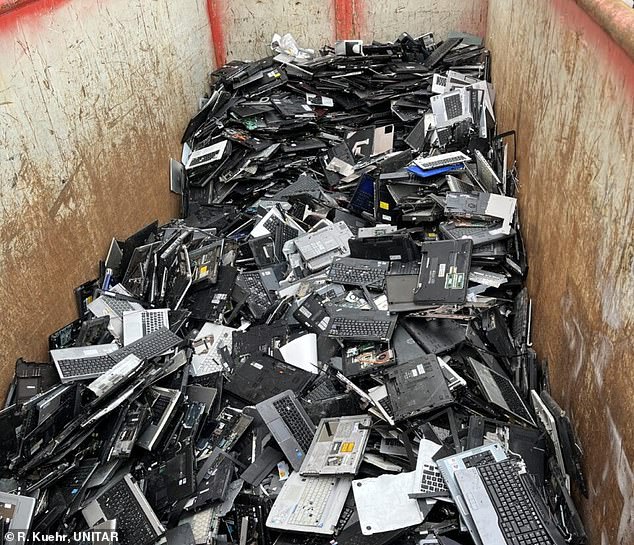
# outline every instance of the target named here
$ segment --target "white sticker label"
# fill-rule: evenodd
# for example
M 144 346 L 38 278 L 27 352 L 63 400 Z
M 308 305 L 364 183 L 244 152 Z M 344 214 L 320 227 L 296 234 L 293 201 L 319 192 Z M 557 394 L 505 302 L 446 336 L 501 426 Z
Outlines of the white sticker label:
M 328 324 L 329 317 L 325 317 L 319 322 L 318 326 L 322 331 L 325 330 Z
M 251 366 L 252 366 L 260 371 L 263 367 L 262 365 L 256 362 L 251 362 Z

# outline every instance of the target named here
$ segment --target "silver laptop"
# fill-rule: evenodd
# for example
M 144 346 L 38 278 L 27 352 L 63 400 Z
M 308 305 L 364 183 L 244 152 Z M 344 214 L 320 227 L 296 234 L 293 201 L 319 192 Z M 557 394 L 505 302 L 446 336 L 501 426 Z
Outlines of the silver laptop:
M 353 480 L 349 477 L 325 476 L 302 476 L 297 472 L 293 472 L 285 482 L 269 513 L 266 524 L 270 528 L 278 530 L 324 534 L 333 534 L 344 506 Z
M 107 357 L 108 355 L 120 348 L 116 343 L 109 343 L 107 344 L 86 346 L 61 349 L 55 349 L 50 351 L 51 357 L 63 384 L 96 377 L 113 367 L 116 362 Z
M 123 344 L 126 346 L 139 339 L 161 328 L 169 328 L 168 309 L 152 309 L 148 310 L 142 310 L 126 312 L 123 313 Z
M 117 339 L 121 339 L 123 332 L 123 312 L 138 311 L 144 310 L 141 304 L 121 298 L 112 297 L 107 295 L 102 295 L 87 304 L 87 308 L 94 316 L 99 317 L 109 315 L 110 321 L 108 328 Z M 132 297 L 132 294 L 119 283 L 108 290 L 112 293 L 126 297 Z
M 462 88 L 457 90 L 437 95 L 431 96 L 430 101 L 432 111 L 435 117 L 437 127 L 443 127 L 467 119 L 473 119 L 469 108 L 470 102 L 470 93 Z
M 554 452 L 557 463 L 565 481 L 566 489 L 570 492 L 570 477 L 567 473 L 562 449 L 556 424 L 555 418 L 543 402 L 539 395 L 534 389 L 530 391 L 532 404 L 539 422 L 540 426 L 544 429 L 551 439 L 554 448 Z
M 130 474 L 126 474 L 123 478 L 117 479 L 114 483 L 107 485 L 99 495 L 82 510 L 82 514 L 88 526 L 92 527 L 110 520 L 116 520 L 120 543 L 125 544 L 153 542 L 166 531 L 139 487 L 133 480 Z
M 202 327 L 192 343 L 194 351 L 191 359 L 190 374 L 195 377 L 207 375 L 223 371 L 224 367 L 221 352 L 222 349 L 227 349 L 231 352 L 233 339 L 233 333 L 236 329 L 210 322 L 206 322 Z
M 301 468 L 315 434 L 315 427 L 312 421 L 296 397 L 292 390 L 287 390 L 257 404 L 256 409 L 262 418 L 293 468 L 297 471 Z
M 350 255 L 350 251 L 348 241 L 353 235 L 347 225 L 342 221 L 336 223 L 306 234 L 295 239 L 294 243 L 297 250 L 306 264 L 307 268 L 313 272 L 320 270 L 330 265 L 335 257 L 345 257 Z
M 485 445 L 468 450 L 455 455 L 437 460 L 437 465 L 452 496 L 458 507 L 462 519 L 477 545 L 483 545 L 479 540 L 477 528 L 471 515 L 470 514 L 455 476 L 456 471 L 457 471 L 492 463 L 507 459 L 507 456 L 501 444 L 497 443 Z
M 144 429 L 137 442 L 139 446 L 151 452 L 158 440 L 169 419 L 172 414 L 181 394 L 179 390 L 163 388 L 164 387 L 153 386 L 150 390 L 153 396 L 150 419 L 149 425 Z
M 463 498 L 465 507 L 477 531 L 477 535 L 470 529 L 474 541 L 480 541 L 485 545 L 506 545 L 510 543 L 544 545 L 564 545 L 565 541 L 558 528 L 553 524 L 550 511 L 546 508 L 539 493 L 530 480 L 523 462 L 518 463 L 507 460 L 483 467 L 474 467 L 456 470 L 455 476 Z
M 474 156 L 476 160 L 478 177 L 483 184 L 486 191 L 493 193 L 499 192 L 503 186 L 499 178 L 489 163 L 481 152 L 477 148 L 474 152 Z
M 209 146 L 193 151 L 189 157 L 184 168 L 188 170 L 209 164 L 220 160 L 223 156 L 227 147 L 228 141 L 224 140 Z
M 23 532 L 27 532 L 30 527 L 33 514 L 35 507 L 36 499 L 26 496 L 0 492 L 0 519 L 4 520 L 5 524 L 4 528 L 5 532 L 4 536 L 0 537 L 0 542 L 7 545 L 16 545 L 25 541 L 20 537 Z M 9 539 L 12 535 L 14 537 Z
M 325 418 L 321 420 L 300 471 L 302 475 L 340 475 L 345 474 L 356 475 L 363 458 L 364 453 L 370 433 L 371 417 L 364 415 L 330 418 Z

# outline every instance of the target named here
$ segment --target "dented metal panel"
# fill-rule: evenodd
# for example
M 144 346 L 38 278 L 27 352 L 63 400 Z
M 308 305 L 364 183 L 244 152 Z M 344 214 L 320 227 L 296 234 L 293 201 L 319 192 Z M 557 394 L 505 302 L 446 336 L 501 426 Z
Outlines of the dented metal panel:
M 534 338 L 537 352 L 549 360 L 551 383 L 556 397 L 569 412 L 585 449 L 585 470 L 589 479 L 590 498 L 580 504 L 590 535 L 589 543 L 623 545 L 634 543 L 634 405 L 634 244 L 634 161 L 634 62 L 573 0 L 512 3 L 500 0 L 490 0 L 486 43 L 492 51 L 494 81 L 498 90 L 497 107 L 501 129 L 518 128 L 522 220 L 530 259 L 529 287 L 534 298 Z
M 207 68 L 212 63 L 212 47 L 204 0 L 132 3 L 122 0 L 103 2 L 58 2 L 56 8 L 42 12 L 10 13 L 0 18 L 0 241 L 0 391 L 5 393 L 17 356 L 45 361 L 47 334 L 76 317 L 73 288 L 96 275 L 94 256 L 103 255 L 112 236 L 124 237 L 154 218 L 165 220 L 177 213 L 177 200 L 168 193 L 167 157 L 180 155 L 179 139 L 206 86 Z

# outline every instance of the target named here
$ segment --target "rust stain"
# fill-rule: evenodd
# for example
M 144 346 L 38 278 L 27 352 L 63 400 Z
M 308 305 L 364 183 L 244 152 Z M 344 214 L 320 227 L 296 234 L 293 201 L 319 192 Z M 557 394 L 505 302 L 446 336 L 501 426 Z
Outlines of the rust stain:
M 510 3 L 496 0 L 489 2 L 487 44 L 492 51 L 492 74 L 498 91 L 497 108 L 500 130 L 517 128 L 521 210 L 530 267 L 528 286 L 533 300 L 533 332 L 537 354 L 548 359 L 553 393 L 570 414 L 585 451 L 585 468 L 590 490 L 588 500 L 574 493 L 592 544 L 629 545 L 634 542 L 634 477 L 631 470 L 634 463 L 634 311 L 634 248 L 630 237 L 634 229 L 634 197 L 631 193 L 634 103 L 630 80 L 634 64 L 624 53 L 614 54 L 615 47 L 599 28 L 588 30 L 586 22 L 560 17 L 562 4 L 571 4 L 567 10 L 578 10 L 571 0 L 557 0 L 557 6 L 547 3 Z M 528 68 L 518 70 L 518 62 Z
M 75 286 L 96 276 L 98 259 L 102 258 L 112 236 L 125 237 L 144 224 L 157 218 L 164 221 L 177 214 L 177 202 L 168 192 L 166 161 L 176 150 L 165 142 L 158 147 L 152 130 L 136 135 L 131 144 L 139 161 L 134 169 L 138 174 L 132 176 L 128 165 L 129 155 L 125 150 L 111 151 L 107 157 L 94 161 L 95 152 L 88 144 L 78 151 L 78 159 L 85 168 L 79 181 L 61 195 L 66 202 L 77 192 L 92 192 L 94 197 L 89 210 L 75 210 L 61 222 L 49 214 L 50 203 L 45 194 L 37 195 L 23 211 L 3 223 L 0 235 L 0 245 L 7 248 L 24 233 L 31 232 L 33 242 L 29 252 L 21 251 L 19 257 L 6 256 L 2 266 L 4 280 L 0 285 L 0 307 L 3 311 L 0 321 L 0 391 L 5 392 L 11 379 L 15 360 L 20 357 L 35 361 L 48 361 L 47 340 L 49 333 L 77 318 L 73 290 Z M 27 162 L 20 175 L 33 187 L 42 187 L 45 176 L 36 165 Z M 178 134 L 174 134 L 171 142 L 178 142 Z
M 153 219 L 166 220 L 178 214 L 178 199 L 169 192 L 167 158 L 180 156 L 180 138 L 199 94 L 204 93 L 211 48 L 208 42 L 191 37 L 198 48 L 182 56 L 184 46 L 175 37 L 192 28 L 184 17 L 198 18 L 202 12 L 195 5 L 180 13 L 177 21 L 170 21 L 169 6 L 140 3 L 129 16 L 143 25 L 135 35 L 117 18 L 121 14 L 104 4 L 87 7 L 72 3 L 62 12 L 75 21 L 99 8 L 99 17 L 90 18 L 68 32 L 57 32 L 66 21 L 51 21 L 51 32 L 41 41 L 37 28 L 25 27 L 20 36 L 0 34 L 0 48 L 7 52 L 7 61 L 0 70 L 0 137 L 10 145 L 0 150 L 0 170 L 6 182 L 0 185 L 0 268 L 4 280 L 0 284 L 0 390 L 2 398 L 12 377 L 16 358 L 47 362 L 47 335 L 77 318 L 73 288 L 97 275 L 98 260 L 103 258 L 111 237 L 123 238 Z M 204 23 L 195 29 L 203 38 L 209 34 Z M 94 31 L 102 24 L 109 28 L 107 33 Z M 171 59 L 179 59 L 176 70 Z

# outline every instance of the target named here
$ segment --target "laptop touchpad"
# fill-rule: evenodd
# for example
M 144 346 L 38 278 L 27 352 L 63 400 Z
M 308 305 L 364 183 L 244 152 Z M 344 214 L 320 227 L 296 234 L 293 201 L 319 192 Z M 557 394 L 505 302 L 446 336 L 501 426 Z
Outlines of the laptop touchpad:
M 280 420 L 275 420 L 277 421 L 272 422 L 270 428 L 271 432 L 279 443 L 287 440 L 292 437 L 286 425 Z

